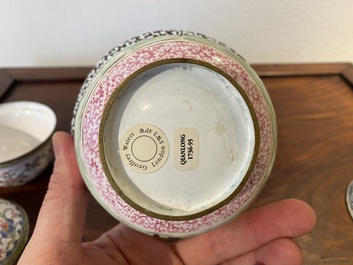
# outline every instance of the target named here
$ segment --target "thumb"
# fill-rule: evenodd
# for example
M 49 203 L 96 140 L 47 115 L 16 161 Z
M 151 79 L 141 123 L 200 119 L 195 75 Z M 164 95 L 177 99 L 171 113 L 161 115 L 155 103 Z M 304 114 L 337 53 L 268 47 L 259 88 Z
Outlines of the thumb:
M 53 137 L 53 143 L 56 159 L 52 176 L 51 177 L 47 193 L 44 199 L 33 235 L 27 247 L 34 245 L 35 251 L 43 251 L 48 250 L 52 251 L 59 248 L 68 254 L 66 251 L 72 252 L 76 251 L 81 242 L 88 201 L 88 194 L 78 168 L 75 155 L 73 137 L 67 133 L 63 132 L 56 132 Z

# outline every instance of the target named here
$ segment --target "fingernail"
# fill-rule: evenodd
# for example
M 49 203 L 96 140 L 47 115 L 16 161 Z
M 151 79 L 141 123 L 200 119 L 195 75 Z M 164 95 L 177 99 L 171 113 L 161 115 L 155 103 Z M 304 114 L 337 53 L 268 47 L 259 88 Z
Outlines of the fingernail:
M 53 147 L 55 156 L 56 157 L 60 156 L 61 152 L 61 144 L 60 144 L 58 139 L 57 138 L 56 134 L 54 134 L 52 138 Z
M 300 245 L 297 241 L 294 240 L 295 244 L 296 243 L 300 250 L 302 250 L 301 246 Z

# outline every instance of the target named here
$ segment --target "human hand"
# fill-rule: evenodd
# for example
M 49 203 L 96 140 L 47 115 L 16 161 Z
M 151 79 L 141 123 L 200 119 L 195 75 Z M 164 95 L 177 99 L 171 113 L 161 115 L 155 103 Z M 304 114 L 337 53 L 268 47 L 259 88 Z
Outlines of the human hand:
M 170 243 L 135 231 L 123 224 L 119 224 L 93 242 L 81 243 L 86 212 L 88 203 L 88 192 L 80 175 L 76 160 L 72 136 L 66 133 L 60 132 L 54 135 L 53 140 L 56 159 L 48 190 L 43 203 L 34 232 L 22 256 L 19 261 L 18 265 L 41 264 L 49 265 L 98 264 L 108 265 L 113 264 L 127 264 L 180 265 L 184 264 L 209 265 L 215 264 L 250 265 L 270 264 L 289 265 L 302 264 L 302 253 L 297 244 L 291 239 L 308 233 L 315 225 L 315 215 L 312 209 L 305 203 L 297 200 L 286 200 L 271 204 L 248 212 L 235 219 L 231 222 L 210 232 Z

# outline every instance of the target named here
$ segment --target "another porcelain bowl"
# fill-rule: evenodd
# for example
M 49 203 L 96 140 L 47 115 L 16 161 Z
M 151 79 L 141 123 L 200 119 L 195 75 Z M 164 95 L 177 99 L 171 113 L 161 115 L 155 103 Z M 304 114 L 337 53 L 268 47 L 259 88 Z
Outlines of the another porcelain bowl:
M 53 157 L 51 138 L 56 126 L 56 115 L 49 107 L 40 103 L 27 101 L 9 102 L 0 105 L 0 187 L 19 186 L 27 183 L 39 175 L 48 165 L 52 161 Z
M 91 72 L 83 85 L 76 104 L 72 128 L 74 133 L 76 152 L 80 169 L 86 184 L 99 203 L 117 219 L 142 232 L 163 237 L 184 237 L 208 231 L 234 218 L 244 211 L 258 195 L 269 175 L 275 158 L 277 129 L 274 111 L 265 87 L 254 71 L 237 53 L 213 39 L 197 33 L 181 31 L 158 31 L 136 37 L 115 48 L 106 55 Z
M 29 234 L 29 222 L 27 214 L 21 206 L 16 203 L 4 199 L 0 199 L 0 264 L 5 265 L 11 265 L 16 263 L 20 256 L 27 242 Z

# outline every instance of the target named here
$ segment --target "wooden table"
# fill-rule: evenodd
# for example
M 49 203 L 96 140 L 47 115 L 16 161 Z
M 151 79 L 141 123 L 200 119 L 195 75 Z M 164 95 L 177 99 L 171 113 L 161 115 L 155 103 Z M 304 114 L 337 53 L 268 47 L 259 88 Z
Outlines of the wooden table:
M 303 250 L 305 260 L 304 264 L 312 264 L 353 265 L 353 223 L 346 208 L 345 197 L 346 187 L 353 178 L 353 64 L 337 64 L 275 65 L 257 65 L 253 66 L 264 82 L 272 99 L 278 119 L 278 149 L 276 161 L 271 175 L 264 190 L 252 207 L 256 207 L 285 198 L 299 198 L 310 204 L 316 210 L 318 221 L 315 230 L 308 235 L 297 239 Z M 21 100 L 37 101 L 48 105 L 56 112 L 58 120 L 57 130 L 69 131 L 72 112 L 75 100 L 81 85 L 90 68 L 77 68 L 21 69 L 0 69 L 0 103 Z M 32 232 L 44 196 L 52 169 L 51 165 L 39 178 L 22 187 L 0 189 L 0 197 L 14 201 L 23 206 L 29 215 Z M 107 213 L 91 197 L 84 234 L 84 241 L 95 239 L 104 231 L 115 225 L 118 222 Z

